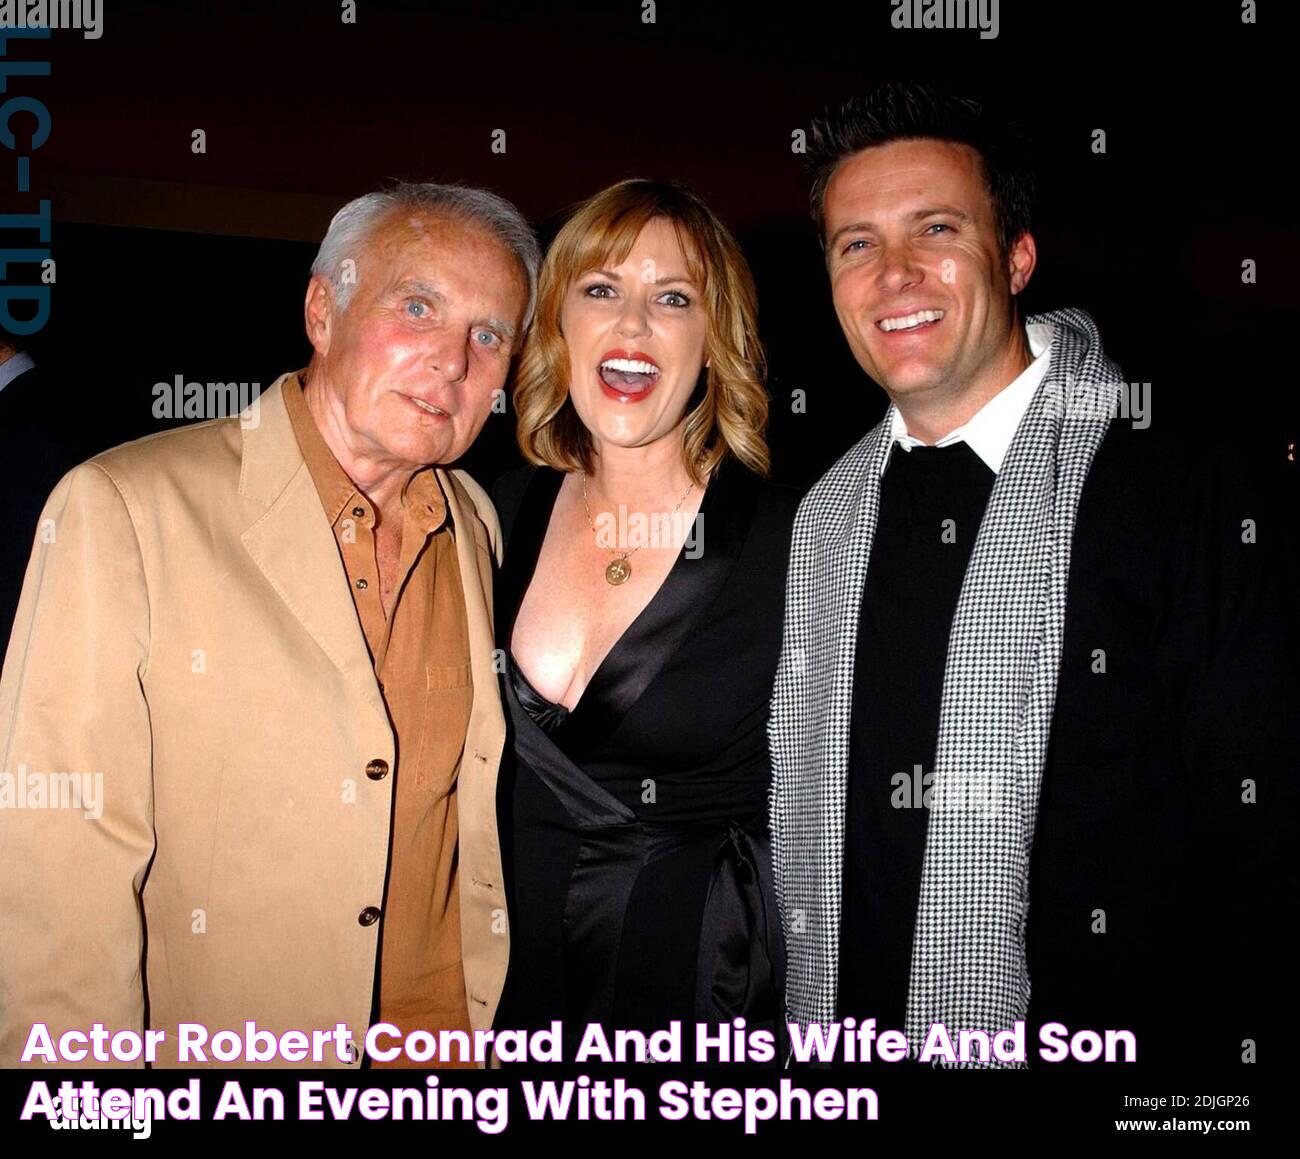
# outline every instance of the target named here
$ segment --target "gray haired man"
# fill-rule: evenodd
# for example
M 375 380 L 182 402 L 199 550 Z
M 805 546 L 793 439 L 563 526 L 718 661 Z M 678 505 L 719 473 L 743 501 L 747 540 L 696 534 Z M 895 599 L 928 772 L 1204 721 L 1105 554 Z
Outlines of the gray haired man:
M 331 223 L 306 293 L 305 323 L 314 354 L 304 372 L 284 374 L 257 402 L 258 413 L 170 431 L 105 452 L 67 474 L 45 506 L 56 533 L 35 547 L 0 687 L 0 766 L 29 802 L 53 769 L 102 775 L 102 816 L 56 806 L 0 810 L 0 840 L 7 852 L 0 897 L 7 927 L 0 953 L 0 1063 L 140 1064 L 140 1057 L 31 1050 L 30 1026 L 44 1022 L 54 1043 L 65 1030 L 162 1030 L 158 1065 L 212 1061 L 210 1053 L 178 1057 L 178 1024 L 242 1031 L 248 1020 L 272 1035 L 341 1029 L 324 1048 L 238 1060 L 356 1066 L 372 1020 L 392 1024 L 384 1049 L 413 1028 L 466 1031 L 490 1027 L 507 968 L 508 937 L 494 795 L 505 729 L 492 662 L 491 576 L 499 529 L 490 500 L 454 463 L 476 439 L 502 386 L 530 315 L 540 251 L 516 209 L 483 190 L 407 184 L 352 201 Z M 381 1048 L 372 1061 L 411 1061 Z

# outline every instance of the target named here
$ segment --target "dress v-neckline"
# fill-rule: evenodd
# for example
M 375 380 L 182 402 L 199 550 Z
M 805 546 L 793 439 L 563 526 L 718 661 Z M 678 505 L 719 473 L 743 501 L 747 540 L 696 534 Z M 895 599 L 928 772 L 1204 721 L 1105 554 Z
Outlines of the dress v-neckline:
M 593 672 L 577 702 L 571 708 L 543 696 L 517 662 L 513 650 L 514 621 L 522 604 L 523 597 L 532 583 L 540 557 L 540 552 L 553 519 L 558 498 L 564 479 L 564 472 L 545 472 L 554 476 L 554 486 L 545 493 L 547 501 L 544 519 L 539 518 L 535 524 L 541 528 L 541 537 L 536 539 L 535 548 L 529 552 L 530 565 L 519 595 L 519 600 L 512 610 L 509 638 L 507 642 L 510 663 L 515 665 L 523 679 L 536 696 L 554 708 L 564 710 L 564 722 L 568 721 L 578 713 L 611 657 L 620 646 L 633 635 L 639 621 L 647 614 L 669 585 L 675 572 L 681 567 L 685 559 L 686 543 L 680 547 L 671 567 L 650 599 L 608 648 Z M 711 489 L 706 485 L 700 508 L 702 513 Z M 529 495 L 538 481 L 535 475 L 529 486 Z
M 747 534 L 755 496 L 748 471 L 726 463 L 717 468 L 705 489 L 698 513 L 698 534 L 703 535 L 698 556 L 687 556 L 684 543 L 659 588 L 602 657 L 578 700 L 550 735 L 568 751 L 587 749 L 610 734 L 666 664 L 725 580 Z M 531 687 L 526 674 L 516 665 L 512 645 L 516 616 L 534 576 L 565 473 L 541 467 L 530 480 L 514 524 L 502 571 L 508 607 L 497 610 L 508 614 L 502 637 L 508 660 Z

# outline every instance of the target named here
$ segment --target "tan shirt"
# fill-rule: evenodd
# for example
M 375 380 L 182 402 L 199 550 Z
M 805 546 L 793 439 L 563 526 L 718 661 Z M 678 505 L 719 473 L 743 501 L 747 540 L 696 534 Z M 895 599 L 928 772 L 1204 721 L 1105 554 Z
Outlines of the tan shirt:
M 338 545 L 358 616 L 396 736 L 397 767 L 390 771 L 373 761 L 365 773 L 372 778 L 395 777 L 388 880 L 381 920 L 379 963 L 378 1019 L 402 1029 L 470 1029 L 462 964 L 457 859 L 456 779 L 473 702 L 468 627 L 451 523 L 442 491 L 432 468 L 415 473 L 403 491 L 403 522 L 397 580 L 389 614 L 385 615 L 376 556 L 374 507 L 340 467 L 312 418 L 301 390 L 285 389 L 291 423 Z M 387 1066 L 418 1066 L 402 1057 Z

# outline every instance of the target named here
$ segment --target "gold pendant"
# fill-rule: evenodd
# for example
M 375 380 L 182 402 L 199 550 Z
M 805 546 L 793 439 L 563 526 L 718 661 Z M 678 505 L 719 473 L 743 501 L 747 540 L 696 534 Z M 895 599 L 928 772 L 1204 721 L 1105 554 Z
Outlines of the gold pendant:
M 612 560 L 605 569 L 605 577 L 608 583 L 615 586 L 625 583 L 631 575 L 631 567 L 626 556 Z

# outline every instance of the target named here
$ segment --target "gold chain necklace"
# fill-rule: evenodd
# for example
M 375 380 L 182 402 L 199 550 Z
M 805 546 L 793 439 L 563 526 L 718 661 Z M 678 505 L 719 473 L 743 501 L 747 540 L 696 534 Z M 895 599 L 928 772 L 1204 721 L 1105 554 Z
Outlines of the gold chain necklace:
M 630 550 L 621 552 L 616 548 L 606 548 L 618 556 L 609 563 L 605 569 L 605 578 L 610 585 L 619 586 L 626 582 L 630 577 L 632 569 L 628 561 L 630 556 L 644 544 L 640 543 Z M 599 532 L 593 521 L 588 501 L 588 474 L 583 471 L 583 499 L 587 520 L 599 544 Z M 695 485 L 692 480 L 668 516 L 670 520 L 676 515 Z

